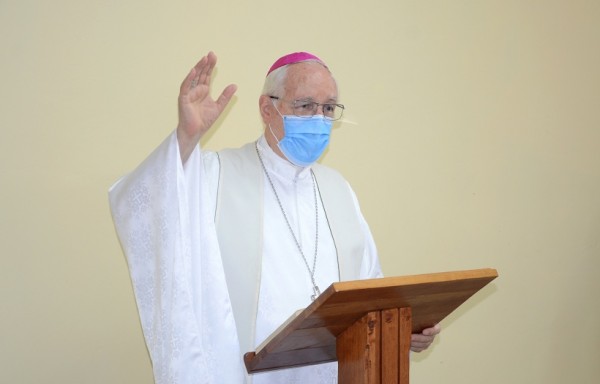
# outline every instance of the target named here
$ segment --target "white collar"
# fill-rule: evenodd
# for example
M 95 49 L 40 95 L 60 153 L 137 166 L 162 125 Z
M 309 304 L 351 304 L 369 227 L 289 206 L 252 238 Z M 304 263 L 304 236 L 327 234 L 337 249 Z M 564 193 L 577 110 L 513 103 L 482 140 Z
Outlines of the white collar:
M 301 167 L 293 164 L 286 159 L 281 157 L 271 149 L 263 134 L 257 141 L 258 147 L 261 153 L 264 162 L 270 173 L 280 179 L 292 181 L 304 180 L 311 175 L 311 167 Z

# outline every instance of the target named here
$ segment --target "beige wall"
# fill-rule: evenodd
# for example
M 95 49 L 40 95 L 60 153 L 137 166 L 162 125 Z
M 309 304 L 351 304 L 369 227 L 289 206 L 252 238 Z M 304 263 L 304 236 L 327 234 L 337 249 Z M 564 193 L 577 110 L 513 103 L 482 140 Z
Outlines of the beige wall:
M 255 138 L 261 130 L 256 101 L 265 72 L 276 57 L 293 50 L 310 50 L 326 60 L 337 76 L 348 118 L 357 123 L 337 129 L 324 163 L 338 167 L 353 184 L 376 239 L 386 275 L 497 267 L 501 277 L 443 323 L 444 331 L 432 350 L 413 359 L 412 383 L 597 383 L 600 376 L 600 283 L 597 274 L 600 264 L 600 3 L 596 1 L 299 1 L 157 1 L 5 0 L 0 2 L 1 94 L 0 135 L 0 383 L 152 383 L 151 369 L 141 332 L 126 266 L 115 236 L 107 204 L 107 187 L 137 164 L 175 127 L 178 84 L 197 58 L 212 48 L 219 56 L 215 92 L 231 81 L 240 85 L 234 104 L 205 145 L 211 149 L 237 145 Z

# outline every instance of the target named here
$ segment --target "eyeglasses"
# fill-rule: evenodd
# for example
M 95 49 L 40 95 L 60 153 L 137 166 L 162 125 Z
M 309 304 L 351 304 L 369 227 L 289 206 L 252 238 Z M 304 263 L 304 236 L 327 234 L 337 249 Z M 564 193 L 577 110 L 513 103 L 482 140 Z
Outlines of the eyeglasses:
M 292 106 L 294 114 L 299 117 L 304 117 L 308 118 L 317 114 L 319 106 L 322 106 L 323 115 L 328 119 L 335 121 L 341 119 L 345 107 L 341 104 L 329 103 L 318 103 L 311 100 L 296 100 L 290 101 L 282 99 L 276 96 L 268 96 L 274 100 L 278 100 L 290 102 Z

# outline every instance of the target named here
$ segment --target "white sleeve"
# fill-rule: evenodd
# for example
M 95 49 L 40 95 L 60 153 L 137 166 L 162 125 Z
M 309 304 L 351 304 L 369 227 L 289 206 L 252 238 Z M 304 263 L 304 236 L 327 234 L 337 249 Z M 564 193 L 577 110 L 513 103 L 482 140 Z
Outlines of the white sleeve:
M 110 205 L 116 230 L 128 264 L 144 335 L 152 362 L 156 384 L 220 383 L 243 383 L 244 371 L 212 215 L 213 200 L 207 184 L 201 150 L 197 148 L 183 167 L 176 136 L 174 132 L 135 170 L 112 186 L 109 192 Z

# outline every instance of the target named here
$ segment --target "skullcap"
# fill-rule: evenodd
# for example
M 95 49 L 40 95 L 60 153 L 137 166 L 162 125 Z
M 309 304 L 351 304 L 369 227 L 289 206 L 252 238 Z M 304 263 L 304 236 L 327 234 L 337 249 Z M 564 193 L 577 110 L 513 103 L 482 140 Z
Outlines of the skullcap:
M 297 52 L 288 54 L 280 58 L 272 65 L 267 74 L 268 75 L 275 70 L 279 68 L 287 65 L 305 61 L 312 60 L 316 61 L 323 65 L 323 66 L 327 67 L 323 61 L 316 56 L 307 52 Z

